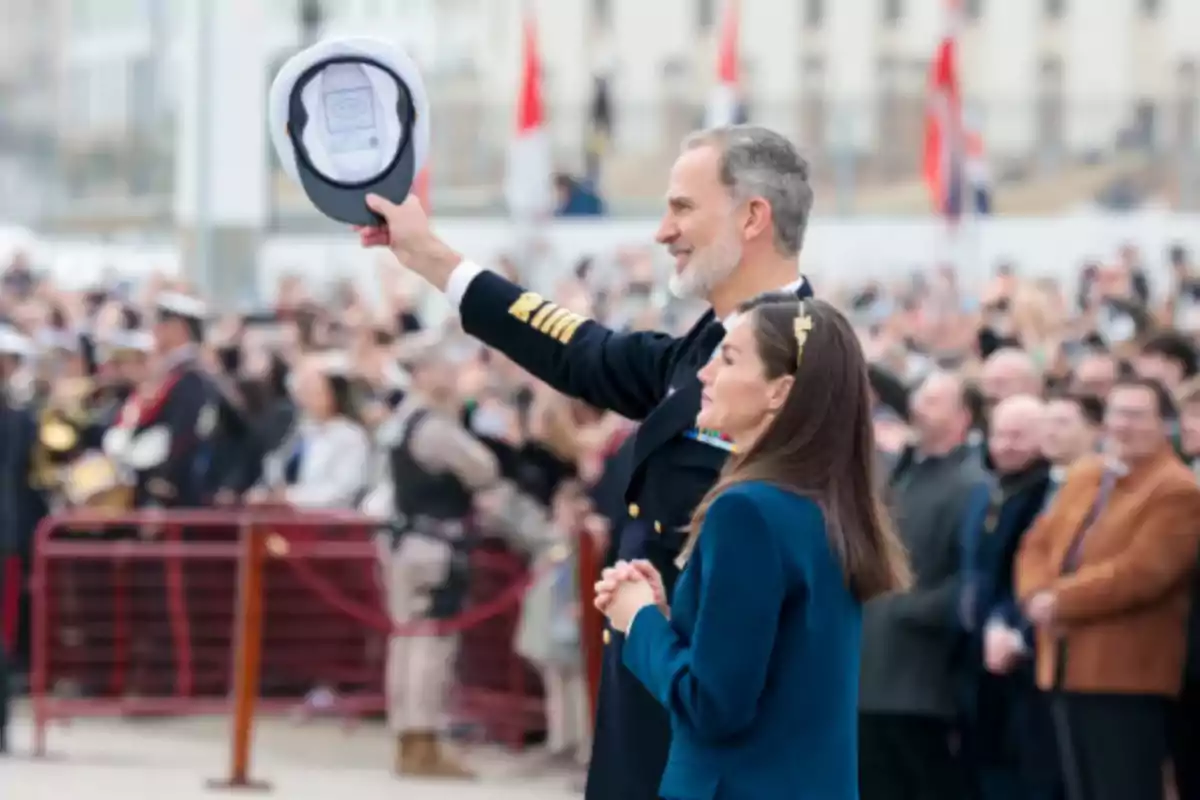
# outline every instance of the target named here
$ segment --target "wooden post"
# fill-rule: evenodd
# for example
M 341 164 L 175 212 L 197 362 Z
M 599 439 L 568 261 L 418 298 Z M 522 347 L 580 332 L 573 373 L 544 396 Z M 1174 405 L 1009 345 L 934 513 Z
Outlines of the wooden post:
M 603 659 L 602 637 L 604 628 L 603 617 L 594 605 L 594 585 L 600 576 L 600 555 L 594 538 L 590 532 L 583 530 L 578 535 L 578 558 L 580 617 L 580 640 L 593 724 L 595 720 Z
M 250 780 L 249 776 L 256 702 L 258 698 L 263 644 L 263 588 L 267 533 L 254 524 L 243 524 L 241 539 L 242 550 L 239 562 L 239 590 L 236 617 L 236 640 L 234 660 L 234 704 L 232 718 L 230 775 L 227 779 L 210 781 L 208 788 L 270 790 L 269 784 Z

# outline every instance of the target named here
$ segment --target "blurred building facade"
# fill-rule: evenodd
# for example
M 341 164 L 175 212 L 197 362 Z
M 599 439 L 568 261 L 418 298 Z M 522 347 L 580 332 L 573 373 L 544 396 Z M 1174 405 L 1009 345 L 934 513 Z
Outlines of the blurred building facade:
M 969 116 L 984 135 L 1003 210 L 1050 211 L 1121 188 L 1185 207 L 1197 207 L 1197 129 L 1200 117 L 1200 3 L 1188 0 L 965 0 L 962 73 Z M 5 135 L 24 134 L 3 146 L 9 160 L 38 160 L 62 199 L 54 209 L 77 221 L 96 213 L 169 218 L 177 171 L 182 39 L 195 33 L 182 10 L 190 0 L 0 0 L 0 87 L 28 98 L 19 123 L 6 111 L 0 120 Z M 928 60 L 944 27 L 940 2 L 925 0 L 741 0 L 742 93 L 751 118 L 790 133 L 811 155 L 825 212 L 922 211 L 925 196 L 918 180 Z M 679 138 L 698 123 L 712 80 L 722 0 L 535 0 L 550 128 L 559 161 L 569 171 L 582 168 L 596 77 L 606 78 L 614 127 L 601 174 L 603 193 L 614 210 L 642 211 L 655 206 Z M 422 63 L 435 100 L 434 202 L 450 212 L 497 210 L 518 74 L 522 0 L 325 0 L 322 33 L 393 36 Z M 262 4 L 261 69 L 268 74 L 304 40 L 299 0 L 256 0 Z M 270 224 L 283 225 L 312 212 L 285 180 L 270 181 Z M 46 101 L 58 111 L 48 119 Z

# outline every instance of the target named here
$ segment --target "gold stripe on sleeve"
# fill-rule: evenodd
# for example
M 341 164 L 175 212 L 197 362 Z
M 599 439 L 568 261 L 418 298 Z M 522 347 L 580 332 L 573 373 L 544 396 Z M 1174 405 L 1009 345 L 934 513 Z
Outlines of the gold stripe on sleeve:
M 541 306 L 546 302 L 542 296 L 534 292 L 525 292 L 519 296 L 515 302 L 508 308 L 508 313 L 521 322 L 528 323 L 532 314 Z
M 553 335 L 553 331 L 561 325 L 562 321 L 570 316 L 570 311 L 561 307 L 555 306 L 554 311 L 536 327 L 539 332 Z
M 539 309 L 530 322 L 530 326 L 537 330 L 542 330 L 547 317 L 554 313 L 558 307 L 553 302 L 548 302 Z
M 551 335 L 563 344 L 568 344 L 571 339 L 580 326 L 586 321 L 586 318 L 577 314 L 570 314 L 564 321 L 564 322 L 551 331 Z

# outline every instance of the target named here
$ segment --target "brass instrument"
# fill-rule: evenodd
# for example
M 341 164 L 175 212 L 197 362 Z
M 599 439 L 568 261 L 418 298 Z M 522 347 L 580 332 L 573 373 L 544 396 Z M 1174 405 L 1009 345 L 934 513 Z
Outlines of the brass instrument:
M 134 486 L 132 481 L 109 456 L 98 450 L 89 450 L 71 462 L 62 472 L 62 496 L 68 507 L 82 507 L 115 512 L 127 511 L 133 507 Z
M 90 411 L 87 405 L 93 390 L 92 380 L 85 378 L 65 380 L 55 385 L 49 398 L 38 414 L 37 438 L 32 455 L 30 482 L 33 487 L 43 491 L 55 491 L 61 487 L 63 471 L 78 454 L 84 432 L 90 423 Z

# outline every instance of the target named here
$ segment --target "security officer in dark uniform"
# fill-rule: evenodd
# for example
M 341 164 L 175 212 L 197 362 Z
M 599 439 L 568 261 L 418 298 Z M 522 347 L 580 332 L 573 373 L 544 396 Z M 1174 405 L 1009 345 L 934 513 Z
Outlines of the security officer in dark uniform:
M 667 210 L 656 238 L 677 258 L 671 288 L 676 295 L 704 297 L 712 307 L 684 337 L 662 333 L 617 333 L 466 261 L 433 234 L 419 202 L 411 198 L 399 206 L 372 195 L 367 204 L 386 221 L 383 227 L 358 230 L 364 246 L 388 245 L 400 263 L 444 290 L 459 307 L 464 330 L 497 349 L 557 390 L 642 423 L 626 444 L 631 471 L 626 491 L 630 522 L 615 532 L 610 559 L 647 559 L 660 571 L 669 594 L 679 573 L 676 561 L 686 537 L 685 526 L 702 495 L 713 485 L 730 449 L 718 435 L 694 429 L 702 392 L 697 373 L 713 354 L 724 334 L 723 324 L 741 303 L 763 292 L 787 289 L 802 297 L 812 294 L 797 273 L 800 245 L 812 202 L 807 164 L 787 138 L 757 126 L 736 126 L 699 132 L 687 139 L 670 175 Z M 605 631 L 606 650 L 587 800 L 646 800 L 656 798 L 671 740 L 667 711 L 622 667 L 620 635 Z
M 36 499 L 28 484 L 29 460 L 36 436 L 36 428 L 32 413 L 16 404 L 10 392 L 10 382 L 20 362 L 30 354 L 33 344 L 7 324 L 0 324 L 0 756 L 8 752 L 7 733 L 9 718 L 11 667 L 10 647 L 14 644 L 5 634 L 16 630 L 19 593 L 22 575 L 21 558 L 28 555 L 31 534 L 40 514 L 34 503 Z

